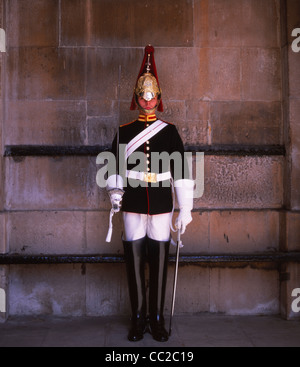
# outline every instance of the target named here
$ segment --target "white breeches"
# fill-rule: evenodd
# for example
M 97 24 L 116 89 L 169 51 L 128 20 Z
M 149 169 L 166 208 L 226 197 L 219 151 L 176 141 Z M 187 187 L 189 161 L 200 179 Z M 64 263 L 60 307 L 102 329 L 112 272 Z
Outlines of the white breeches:
M 123 212 L 124 230 L 124 241 L 134 241 L 143 238 L 147 235 L 151 239 L 159 241 L 170 241 L 170 224 L 172 216 L 172 213 L 168 213 L 156 215 L 139 214 L 133 213 Z

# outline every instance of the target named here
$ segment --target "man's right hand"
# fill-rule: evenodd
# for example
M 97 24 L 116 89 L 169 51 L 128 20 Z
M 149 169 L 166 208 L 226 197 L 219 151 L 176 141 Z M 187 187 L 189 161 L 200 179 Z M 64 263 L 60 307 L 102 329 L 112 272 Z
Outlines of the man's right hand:
M 115 213 L 119 212 L 121 210 L 122 200 L 122 199 L 124 192 L 118 189 L 113 189 L 115 190 L 111 190 L 108 192 L 110 199 L 112 207 L 112 209 L 114 212 Z

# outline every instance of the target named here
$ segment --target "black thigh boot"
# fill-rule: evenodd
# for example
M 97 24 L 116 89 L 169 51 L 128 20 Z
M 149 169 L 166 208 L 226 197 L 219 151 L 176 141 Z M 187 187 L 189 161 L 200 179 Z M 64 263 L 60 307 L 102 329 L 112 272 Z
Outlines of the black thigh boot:
M 164 306 L 165 296 L 167 277 L 168 261 L 170 241 L 165 242 L 148 239 L 148 250 L 149 272 L 149 314 L 151 334 L 156 341 L 165 342 L 168 340 L 168 333 L 165 328 L 164 323 Z
M 146 319 L 146 298 L 145 275 L 146 249 L 147 239 L 146 237 L 135 241 L 123 241 L 125 259 L 127 272 L 128 286 L 132 312 L 131 321 L 131 328 L 127 338 L 131 341 L 138 341 L 143 339 L 143 334 L 145 333 L 147 324 Z

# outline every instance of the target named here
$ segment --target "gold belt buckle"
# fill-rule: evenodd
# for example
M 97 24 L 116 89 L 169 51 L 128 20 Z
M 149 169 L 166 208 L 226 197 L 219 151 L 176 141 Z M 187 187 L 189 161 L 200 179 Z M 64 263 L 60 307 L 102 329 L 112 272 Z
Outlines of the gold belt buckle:
M 144 173 L 144 181 L 150 183 L 157 183 L 157 174 L 155 173 Z

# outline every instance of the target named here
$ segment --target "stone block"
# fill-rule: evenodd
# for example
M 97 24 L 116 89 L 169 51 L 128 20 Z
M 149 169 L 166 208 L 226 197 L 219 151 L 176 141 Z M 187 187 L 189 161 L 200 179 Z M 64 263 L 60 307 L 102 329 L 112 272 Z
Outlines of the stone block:
M 162 113 L 161 118 L 165 121 L 167 121 L 173 123 L 178 127 L 178 122 L 179 122 L 183 123 L 185 120 L 186 110 L 184 101 L 175 101 L 165 100 L 167 101 L 163 101 L 164 110 Z
M 2 212 L 0 212 L 0 254 L 4 254 L 8 252 L 9 247 L 8 246 L 6 232 L 6 217 L 7 217 L 6 213 Z
M 11 266 L 10 271 L 9 304 L 11 316 L 22 315 L 33 315 L 72 316 L 93 316 L 116 315 L 130 314 L 129 300 L 125 268 L 124 264 L 106 264 L 98 265 L 90 264 L 84 265 L 78 264 L 72 265 L 24 265 Z
M 195 48 L 158 48 L 155 53 L 155 58 L 160 86 L 161 86 L 163 95 L 162 100 L 167 100 L 182 101 L 202 98 L 205 89 L 202 85 L 202 79 L 203 75 L 200 75 L 201 64 L 206 60 L 201 59 L 201 52 Z
M 94 144 L 110 148 L 113 140 L 117 131 L 118 126 L 135 120 L 138 116 L 138 111 L 130 111 L 129 107 L 132 102 L 128 100 L 127 102 L 120 101 L 120 103 L 116 100 L 110 100 L 106 99 L 104 100 L 100 98 L 99 100 L 87 100 L 87 124 L 88 145 L 94 145 Z
M 4 28 L 4 0 L 1 0 L 0 3 L 0 27 Z
M 291 191 L 290 190 L 291 200 L 290 204 L 291 206 L 291 210 L 300 210 L 300 189 L 299 185 L 300 179 L 300 152 L 293 152 L 291 156 L 291 171 L 290 175 Z
M 11 253 L 28 254 L 78 254 L 86 252 L 85 227 L 85 213 L 77 211 L 68 212 L 56 211 L 46 211 L 34 212 L 13 212 L 8 214 L 7 228 L 9 243 L 9 248 Z
M 287 250 L 290 251 L 299 251 L 300 249 L 300 213 L 294 212 L 287 212 L 286 215 L 286 231 Z
M 113 218 L 113 230 L 112 239 L 110 243 L 105 242 L 108 229 L 109 221 L 109 211 L 91 211 L 86 213 L 86 233 L 87 251 L 92 254 L 123 254 L 122 233 L 123 229 L 123 225 L 122 214 L 120 213 L 115 214 Z
M 275 211 L 213 211 L 210 215 L 210 224 L 209 228 L 210 232 L 210 245 L 209 249 L 211 253 L 253 253 L 279 250 L 279 212 Z
M 282 139 L 281 102 L 237 102 L 215 102 L 211 103 L 210 113 L 210 117 L 212 140 L 213 144 L 243 144 L 264 145 L 280 144 Z
M 61 31 L 60 38 L 61 36 L 60 46 L 89 46 L 90 30 L 91 4 L 91 1 L 77 0 L 62 0 L 61 3 L 60 13 L 61 19 Z
M 88 63 L 87 74 L 87 100 L 116 100 L 118 97 L 118 90 L 120 89 L 119 65 L 126 65 L 126 59 L 122 62 L 120 53 L 115 49 L 106 49 L 104 50 L 91 48 L 93 49 L 88 49 L 88 58 L 87 65 Z M 123 56 L 126 51 L 125 51 L 121 52 Z M 131 53 L 129 50 L 127 53 Z
M 298 53 L 293 52 L 291 48 L 289 48 L 288 53 L 289 63 L 288 67 L 289 75 L 289 96 L 293 98 L 298 98 L 298 101 L 300 98 L 300 77 L 299 73 L 300 55 L 299 51 Z M 300 25 L 298 25 L 298 28 L 300 28 Z
M 86 50 L 78 48 L 59 49 L 52 47 L 27 47 L 25 48 L 12 48 L 7 55 L 7 97 L 14 100 L 19 99 L 38 100 L 42 99 L 53 100 L 77 100 L 84 99 L 86 95 L 86 77 L 84 71 L 86 67 Z
M 83 316 L 86 312 L 86 300 L 84 268 L 81 264 L 71 265 L 10 265 L 9 293 L 9 305 L 10 315 L 45 315 L 68 316 Z
M 287 100 L 289 95 L 289 85 L 288 68 L 289 70 L 288 61 L 288 46 L 286 45 L 282 47 L 281 55 L 281 59 L 282 79 L 282 98 L 284 104 Z M 285 117 L 284 115 L 283 118 Z
M 252 269 L 248 267 L 243 269 L 217 268 L 211 269 L 210 276 L 210 312 L 220 312 L 231 315 L 265 315 L 272 314 L 277 315 L 279 312 L 279 293 L 278 274 L 277 270 Z
M 153 0 L 150 5 L 147 0 L 142 0 L 138 2 L 133 2 L 129 0 L 119 0 L 115 1 L 103 0 L 94 0 L 90 1 L 78 0 L 63 0 L 61 3 L 61 45 L 66 46 L 90 46 L 113 47 L 144 47 L 149 43 L 155 46 L 160 47 L 166 46 L 171 47 L 188 47 L 193 45 L 193 2 L 190 0 L 166 0 L 162 2 L 158 0 Z
M 93 210 L 104 209 L 108 210 L 111 206 L 105 189 L 97 187 L 96 176 L 98 168 L 96 164 L 96 157 L 88 157 L 70 156 L 68 157 L 27 157 L 16 161 L 12 158 L 7 158 L 6 173 L 6 186 L 7 190 L 6 199 L 6 208 L 9 210 L 41 210 L 84 209 Z
M 111 147 L 112 142 L 116 134 L 118 125 L 117 124 L 117 118 L 113 117 L 92 117 L 87 119 L 88 141 L 89 145 L 99 145 L 103 147 Z
M 271 251 L 279 250 L 279 211 L 252 211 L 236 210 L 232 211 L 216 210 L 210 211 L 196 211 L 192 213 L 193 221 L 189 226 L 182 239 L 185 246 L 181 251 L 182 254 L 197 253 L 247 253 Z M 171 253 L 175 254 L 175 247 L 171 247 Z M 178 214 L 174 213 L 174 220 Z M 176 242 L 176 235 L 174 239 Z
M 178 277 L 176 299 L 175 314 L 183 314 L 203 312 L 208 312 L 210 300 L 210 269 L 201 267 L 188 265 L 190 266 L 180 266 L 178 272 Z M 174 265 L 170 265 L 168 271 L 168 275 L 165 306 L 165 316 L 169 315 L 171 311 L 172 294 L 174 274 Z
M 185 146 L 193 146 L 211 144 L 211 136 L 210 113 L 210 103 L 196 100 L 185 101 L 185 112 L 186 116 L 182 119 L 176 120 L 176 125 L 183 141 Z
M 48 46 L 54 46 L 58 45 L 59 35 L 58 36 L 59 26 L 59 0 L 35 0 L 34 3 L 27 1 L 12 0 L 7 3 L 7 19 L 6 19 L 8 39 L 8 47 L 12 47 L 37 46 L 41 47 Z
M 248 209 L 277 208 L 281 208 L 283 203 L 283 189 L 282 185 L 283 173 L 283 166 L 284 162 L 283 157 L 274 156 L 252 157 L 226 156 L 206 156 L 204 170 L 204 193 L 202 197 L 194 200 L 194 208 L 202 209 L 206 208 L 239 209 L 243 208 Z
M 203 48 L 199 49 L 199 61 L 195 61 L 197 65 L 192 65 L 192 69 L 188 68 L 187 69 L 188 73 L 192 70 L 191 77 L 194 81 L 193 84 L 198 83 L 197 89 L 195 87 L 193 97 L 199 98 L 210 101 L 213 100 L 225 101 L 240 100 L 241 95 L 240 72 L 241 74 L 240 50 L 235 48 L 223 48 Z M 190 100 L 190 93 L 185 97 Z M 199 78 L 197 78 L 198 68 L 199 70 Z M 182 65 L 186 65 L 181 60 Z
M 281 101 L 281 61 L 280 50 L 275 48 L 268 49 L 264 48 L 246 48 L 241 51 L 241 62 L 242 66 L 241 75 L 242 79 L 241 86 L 241 96 L 243 100 L 266 101 Z
M 7 112 L 5 124 L 6 136 L 5 143 L 8 145 L 71 145 L 69 146 L 83 145 L 86 139 L 86 106 L 84 102 L 76 101 L 28 101 L 23 100 L 21 101 L 7 101 Z
M 122 315 L 126 315 L 130 316 L 131 311 L 130 310 L 129 295 L 127 285 L 127 276 L 124 264 L 104 264 L 100 265 L 92 264 L 88 264 L 86 268 L 86 315 L 91 316 Z
M 183 142 L 187 150 L 190 146 L 192 147 L 204 145 L 211 145 L 211 126 L 209 121 L 203 121 L 181 121 L 178 123 L 176 125 Z
M 182 240 L 184 247 L 179 251 L 183 254 L 200 253 L 206 253 L 210 251 L 210 212 L 200 212 L 196 211 L 192 213 L 193 221 L 187 228 L 186 233 L 182 236 Z M 176 247 L 171 245 L 170 250 L 171 254 L 175 255 L 176 251 Z M 178 212 L 174 212 L 173 222 L 174 224 L 178 214 Z M 177 234 L 172 233 L 175 244 L 177 239 Z
M 290 148 L 293 153 L 297 153 L 296 152 L 300 153 L 300 103 L 300 99 L 290 99 L 289 104 L 290 121 L 289 130 Z
M 195 43 L 196 47 L 278 47 L 278 26 L 279 28 L 277 1 L 271 0 L 262 1 L 256 0 L 250 2 L 246 0 L 218 0 L 214 1 L 206 0 L 196 0 L 194 5 Z
M 118 102 L 113 100 L 106 98 L 108 99 L 104 99 L 100 100 L 99 99 L 93 100 L 88 100 L 87 103 L 87 116 L 90 117 L 108 117 L 115 116 L 118 107 L 117 103 Z

